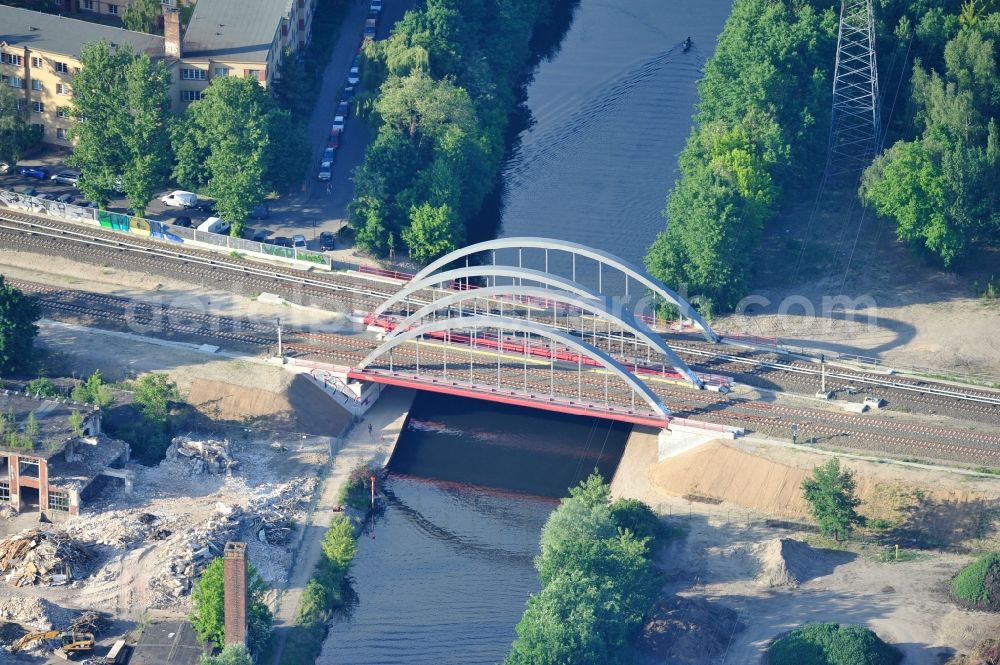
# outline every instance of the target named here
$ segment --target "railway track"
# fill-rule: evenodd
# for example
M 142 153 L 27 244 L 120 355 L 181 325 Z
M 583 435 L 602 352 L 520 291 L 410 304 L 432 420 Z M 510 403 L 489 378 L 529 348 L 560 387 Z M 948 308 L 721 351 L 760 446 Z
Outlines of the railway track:
M 202 250 L 186 248 L 179 251 L 155 242 L 98 228 L 86 229 L 76 225 L 0 209 L 0 238 L 20 241 L 25 248 L 37 251 L 40 243 L 57 253 L 63 252 L 68 243 L 86 251 L 128 254 L 130 267 L 135 265 L 151 272 L 162 271 L 165 264 L 179 267 L 185 276 L 217 279 L 220 274 L 228 276 L 247 293 L 255 295 L 266 290 L 284 291 L 327 299 L 344 299 L 369 311 L 397 290 L 395 285 L 365 277 L 331 273 L 321 274 L 279 266 L 263 265 Z M 931 383 L 918 380 L 835 368 L 826 371 L 828 379 L 871 392 L 877 390 L 893 404 L 902 396 L 917 409 L 934 408 L 963 414 L 972 413 L 1000 420 L 1000 394 Z M 692 339 L 681 343 L 671 340 L 671 346 L 699 371 L 728 372 L 738 376 L 764 377 L 778 385 L 803 386 L 815 391 L 822 370 L 816 364 L 757 352 L 722 352 Z M 198 322 L 215 337 L 230 342 L 258 346 L 275 345 L 274 333 L 261 323 L 185 311 L 182 315 L 190 322 Z M 322 333 L 300 331 L 284 345 L 301 353 L 331 355 L 347 362 L 361 351 L 345 352 L 357 338 L 345 336 L 324 337 Z M 111 296 L 87 295 L 91 303 L 110 309 L 119 323 L 126 323 L 140 311 L 132 304 L 132 314 L 118 312 L 123 306 Z M 76 303 L 54 304 L 50 298 L 46 304 L 69 314 L 95 316 L 94 311 Z M 206 335 L 206 331 L 192 325 L 173 327 L 176 333 Z

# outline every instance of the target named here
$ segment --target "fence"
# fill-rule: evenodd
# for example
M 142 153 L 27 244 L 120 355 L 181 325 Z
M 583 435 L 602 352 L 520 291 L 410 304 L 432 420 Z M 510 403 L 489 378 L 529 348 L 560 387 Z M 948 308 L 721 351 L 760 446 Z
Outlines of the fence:
M 0 203 L 8 207 L 37 215 L 49 216 L 60 220 L 99 226 L 106 229 L 138 236 L 166 243 L 181 244 L 187 242 L 209 245 L 237 252 L 255 254 L 263 257 L 305 262 L 332 270 L 334 263 L 323 254 L 295 248 L 285 247 L 192 229 L 109 211 L 66 204 L 2 190 L 0 194 Z

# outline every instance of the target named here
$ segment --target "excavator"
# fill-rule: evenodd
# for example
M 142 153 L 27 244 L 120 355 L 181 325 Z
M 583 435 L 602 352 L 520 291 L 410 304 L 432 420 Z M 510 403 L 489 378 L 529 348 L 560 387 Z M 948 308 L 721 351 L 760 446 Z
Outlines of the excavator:
M 74 654 L 92 650 L 96 639 L 92 633 L 81 633 L 65 632 L 57 630 L 30 632 L 21 637 L 11 645 L 11 652 L 16 653 L 41 640 L 53 640 L 59 638 L 60 646 L 55 650 L 56 654 L 68 659 Z

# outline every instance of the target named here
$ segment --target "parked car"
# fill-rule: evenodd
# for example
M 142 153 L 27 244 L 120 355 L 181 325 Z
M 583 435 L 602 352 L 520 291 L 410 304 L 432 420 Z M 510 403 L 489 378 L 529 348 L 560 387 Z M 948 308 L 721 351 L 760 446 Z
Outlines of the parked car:
M 343 115 L 336 115 L 332 124 L 331 133 L 338 133 L 343 132 L 345 128 L 346 120 Z
M 352 66 L 349 71 L 347 79 L 348 83 L 352 85 L 352 86 L 357 85 L 360 81 L 360 71 L 358 66 Z
M 33 187 L 28 186 L 21 189 L 21 194 L 26 196 L 33 197 L 38 194 L 37 190 Z
M 66 193 L 56 198 L 56 201 L 63 204 L 72 204 L 75 198 L 74 194 L 70 194 Z
M 65 170 L 51 176 L 51 180 L 57 182 L 74 186 L 78 184 L 81 175 L 79 171 Z
M 300 234 L 297 234 L 292 237 L 292 244 L 294 248 L 299 249 L 306 249 L 307 243 L 305 236 Z
M 370 12 L 381 12 L 382 8 L 383 8 L 383 4 L 382 0 L 370 0 Z
M 340 145 L 340 132 L 331 134 L 328 139 L 327 148 L 334 150 L 338 149 Z
M 215 201 L 206 201 L 197 205 L 196 208 L 200 211 L 212 215 L 216 214 Z
M 250 210 L 249 217 L 253 219 L 265 219 L 269 217 L 270 210 L 267 204 L 263 202 L 257 204 Z
M 185 228 L 192 228 L 192 218 L 187 216 L 178 216 L 173 220 L 172 225 Z
M 362 35 L 364 40 L 370 41 L 375 39 L 377 29 L 376 20 L 369 18 L 366 22 Z
M 335 149 L 329 147 L 324 150 L 321 159 L 321 163 L 327 162 L 331 163 L 334 161 L 335 153 Z
M 323 250 L 335 250 L 335 237 L 333 233 L 329 232 L 321 232 L 319 238 L 319 243 Z
M 77 205 L 81 207 L 94 209 L 99 207 L 96 204 L 90 201 L 85 200 L 78 203 Z
M 47 168 L 42 166 L 27 166 L 18 168 L 18 174 L 27 177 L 35 178 L 41 180 L 49 178 L 49 172 Z
M 264 229 L 258 229 L 252 234 L 251 239 L 256 242 L 266 242 L 267 236 L 269 232 Z
M 286 247 L 291 248 L 293 245 L 292 240 L 287 237 L 277 237 L 272 239 L 271 244 L 282 247 Z
M 330 164 L 321 165 L 317 176 L 318 180 L 326 182 L 330 180 L 332 176 L 331 171 Z
M 355 90 L 353 84 L 352 86 L 348 86 L 343 89 L 341 95 L 341 101 L 349 101 L 353 98 Z
M 350 111 L 350 104 L 345 101 L 340 101 L 336 111 L 336 115 L 345 117 L 345 119 L 349 117 Z
M 41 193 L 35 197 L 40 200 L 51 201 L 55 201 L 55 195 L 48 193 Z
M 160 199 L 165 205 L 169 206 L 185 208 L 194 208 L 198 203 L 198 197 L 196 193 L 180 190 L 176 190 L 164 196 Z

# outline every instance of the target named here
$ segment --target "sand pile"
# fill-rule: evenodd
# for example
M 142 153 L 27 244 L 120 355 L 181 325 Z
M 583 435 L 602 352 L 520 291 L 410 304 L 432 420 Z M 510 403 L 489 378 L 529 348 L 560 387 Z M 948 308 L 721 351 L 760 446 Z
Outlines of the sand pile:
M 699 665 L 724 653 L 733 635 L 744 628 L 734 610 L 708 601 L 702 598 L 677 596 L 660 603 L 655 610 L 653 617 L 643 628 L 640 643 L 645 662 L 652 663 L 668 662 L 677 665 Z
M 831 550 L 815 549 L 802 541 L 786 538 L 775 538 L 753 546 L 754 553 L 759 561 L 759 569 L 755 579 L 758 584 L 769 588 L 782 587 L 795 588 L 806 581 L 831 573 L 836 566 L 854 559 L 853 554 Z

